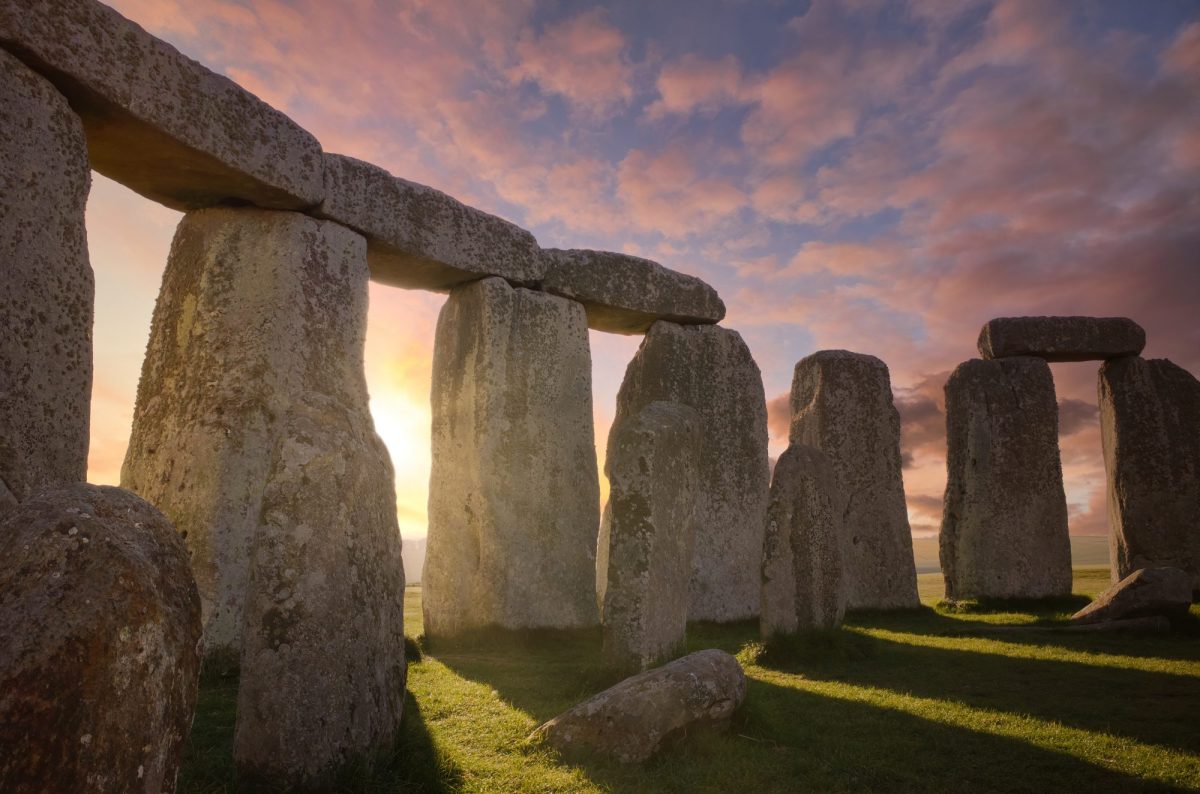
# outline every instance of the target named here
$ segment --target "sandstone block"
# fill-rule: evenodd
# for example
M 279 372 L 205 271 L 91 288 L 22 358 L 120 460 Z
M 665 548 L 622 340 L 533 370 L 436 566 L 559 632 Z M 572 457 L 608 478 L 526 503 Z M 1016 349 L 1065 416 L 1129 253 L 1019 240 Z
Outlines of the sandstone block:
M 611 490 L 603 516 L 597 548 L 597 595 L 602 611 L 604 660 L 609 666 L 645 668 L 676 655 L 683 646 L 688 615 L 689 585 L 694 539 L 694 510 L 698 489 L 699 415 L 687 406 L 654 401 L 614 432 L 605 467 Z
M 91 181 L 82 125 L 60 94 L 50 84 L 7 53 L 0 51 L 0 228 L 0 398 L 0 514 L 45 487 L 80 482 L 86 478 L 92 372 L 93 276 L 87 251 L 84 212 Z
M 1107 478 L 1111 554 L 1114 582 L 1140 569 L 1166 566 L 1181 568 L 1191 574 L 1193 591 L 1200 591 L 1200 382 L 1184 369 L 1167 360 L 1130 357 L 1108 361 L 1100 368 L 1099 393 L 1101 432 Z
M 644 334 L 655 321 L 662 320 L 680 324 L 709 324 L 718 322 L 725 317 L 725 306 L 714 289 L 698 278 L 671 270 L 653 261 L 624 254 L 590 250 L 544 249 L 542 253 L 547 263 L 542 290 L 580 301 L 585 307 L 590 328 L 621 334 Z
M 1058 443 L 1058 408 L 1050 366 L 1040 358 L 1016 357 L 989 361 L 974 359 L 958 366 L 945 385 L 948 458 L 948 474 L 940 539 L 941 562 L 948 599 L 995 598 L 1039 598 L 1070 594 L 1072 583 L 1071 558 L 1066 505 Z
M 888 367 L 876 357 L 839 350 L 825 350 L 810 355 L 796 364 L 791 394 L 792 417 L 788 443 L 815 446 L 827 455 L 848 498 L 842 548 L 848 592 L 847 608 L 905 608 L 918 606 L 914 557 L 903 486 L 899 445 L 900 425 L 891 390 Z
M 684 326 L 665 322 L 654 323 L 628 367 L 619 393 L 613 432 L 650 403 L 663 400 L 692 407 L 700 416 L 699 488 L 695 511 L 696 530 L 690 589 L 689 620 L 733 621 L 756 616 L 759 612 L 763 539 L 769 484 L 765 395 L 760 372 L 738 332 L 711 325 Z M 613 449 L 613 436 L 610 432 L 609 449 Z
M 270 208 L 301 209 L 318 203 L 323 191 L 321 147 L 312 135 L 229 79 L 214 73 L 96 0 L 0 0 L 0 44 L 56 84 L 83 120 L 92 167 L 150 199 L 181 210 L 241 202 Z
M 1145 332 L 1138 324 L 1127 318 L 1115 317 L 1103 318 L 1071 316 L 1067 317 L 1014 317 L 993 319 L 983 326 L 978 341 L 978 348 L 983 359 L 995 359 L 1017 356 L 1035 356 L 1049 361 L 1064 362 L 1111 359 L 1115 357 L 1139 355 L 1146 343 Z
M 199 673 L 200 604 L 183 543 L 165 517 L 144 501 L 118 488 L 79 484 L 29 497 L 0 522 L 0 668 L 0 790 L 14 794 L 50 792 L 172 792 L 194 713 Z
M 427 550 L 422 578 L 425 631 L 431 638 L 490 625 L 513 629 L 543 627 L 564 628 L 594 625 L 599 621 L 594 589 L 596 536 L 599 523 L 599 486 L 594 444 L 590 354 L 584 308 L 571 300 L 510 286 L 496 277 L 455 288 L 440 313 L 435 340 L 432 385 L 432 453 Z
M 792 634 L 800 630 L 837 628 L 841 623 L 845 612 L 847 595 L 842 550 L 843 525 L 847 499 L 829 460 L 818 448 L 792 444 L 778 459 L 773 473 L 764 544 L 760 628 L 764 639 L 779 634 Z
M 583 702 L 540 726 L 533 735 L 567 754 L 597 754 L 624 763 L 635 763 L 647 760 L 666 745 L 697 728 L 722 728 L 746 697 L 745 675 L 735 658 L 720 650 L 710 649 L 696 652 L 659 667 L 629 678 Z
M 342 155 L 325 154 L 325 197 L 317 212 L 320 216 L 335 220 L 362 233 L 368 240 L 368 257 L 374 281 L 402 287 L 447 290 L 460 283 L 486 276 L 500 276 L 515 284 L 533 284 L 541 279 L 545 266 L 533 235 L 516 225 L 463 204 L 440 191 L 396 177 L 374 165 Z
M 1107 589 L 1071 618 L 1072 623 L 1088 624 L 1137 618 L 1160 617 L 1174 617 L 1186 615 L 1192 601 L 1192 576 L 1179 568 L 1162 567 L 1139 569 Z

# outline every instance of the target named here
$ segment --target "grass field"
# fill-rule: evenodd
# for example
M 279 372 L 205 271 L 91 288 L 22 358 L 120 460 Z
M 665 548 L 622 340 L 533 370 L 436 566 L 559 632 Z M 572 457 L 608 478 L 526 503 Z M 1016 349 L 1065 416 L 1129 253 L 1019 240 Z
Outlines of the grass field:
M 761 648 L 755 624 L 695 625 L 689 631 L 689 648 L 719 647 L 739 655 L 749 679 L 747 700 L 727 734 L 693 736 L 645 766 L 628 768 L 608 763 L 567 764 L 549 750 L 524 741 L 534 727 L 613 681 L 594 665 L 600 643 L 597 633 L 486 636 L 468 647 L 432 649 L 410 671 L 402 742 L 393 756 L 351 768 L 333 790 L 364 792 L 754 792 L 1052 791 L 1121 792 L 1200 790 L 1200 607 L 1181 631 L 1168 635 L 1084 635 L 1029 631 L 987 635 L 987 624 L 1059 621 L 1108 584 L 1107 569 L 1077 569 L 1074 598 L 999 611 L 948 612 L 934 607 L 941 595 L 940 574 L 921 575 L 922 610 L 851 615 L 842 631 L 810 635 L 787 647 Z M 197 717 L 179 788 L 183 792 L 234 792 L 231 757 L 236 679 L 210 676 L 203 681 Z M 421 635 L 420 588 L 408 589 L 405 624 L 411 637 Z

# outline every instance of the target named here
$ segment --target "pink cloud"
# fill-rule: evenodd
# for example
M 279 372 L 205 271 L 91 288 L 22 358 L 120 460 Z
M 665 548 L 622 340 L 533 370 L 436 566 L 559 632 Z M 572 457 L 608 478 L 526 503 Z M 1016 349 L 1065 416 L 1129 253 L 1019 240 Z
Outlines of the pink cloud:
M 646 115 L 653 119 L 672 114 L 687 114 L 698 111 L 706 112 L 716 110 L 723 106 L 742 101 L 743 79 L 741 66 L 736 57 L 729 55 L 719 59 L 707 59 L 690 54 L 664 66 L 657 78 L 656 85 L 660 97 L 646 109 Z

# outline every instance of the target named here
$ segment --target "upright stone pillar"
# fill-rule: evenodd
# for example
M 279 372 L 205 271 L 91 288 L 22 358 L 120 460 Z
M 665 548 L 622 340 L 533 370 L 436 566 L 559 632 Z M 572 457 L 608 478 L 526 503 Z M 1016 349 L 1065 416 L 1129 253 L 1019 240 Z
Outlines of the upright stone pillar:
M 422 579 L 425 633 L 443 637 L 490 625 L 511 629 L 584 627 L 599 622 L 593 584 L 599 509 L 599 484 L 595 458 L 589 342 L 584 308 L 572 300 L 512 287 L 500 278 L 488 278 L 455 288 L 440 313 L 435 340 L 432 385 L 432 457 L 427 554 Z
M 911 534 L 904 494 L 899 446 L 900 422 L 893 400 L 887 366 L 876 357 L 839 350 L 823 350 L 797 362 L 791 393 L 792 416 L 789 443 L 815 446 L 828 456 L 848 497 L 843 543 L 848 592 L 848 607 L 884 609 L 914 607 L 919 605 Z
M 1099 400 L 1102 440 L 1107 477 L 1112 577 L 1115 583 L 1141 568 L 1177 567 L 1191 574 L 1193 591 L 1200 592 L 1200 382 L 1188 372 L 1168 360 L 1125 357 L 1105 361 L 1099 372 Z
M 0 342 L 0 514 L 44 488 L 79 482 L 86 478 L 92 372 L 93 276 L 88 257 L 84 215 L 90 184 L 90 172 L 82 124 L 53 86 L 6 52 L 0 51 Z
M 946 383 L 947 465 L 948 476 L 940 538 L 941 563 L 948 599 L 999 598 L 1040 598 L 1070 594 L 1072 582 L 1071 554 L 1058 439 L 1058 407 L 1050 367 L 1042 358 L 1017 357 L 992 360 L 970 360 L 958 366 Z
M 761 374 L 739 333 L 713 325 L 679 325 L 659 320 L 653 324 L 628 368 L 618 395 L 616 416 L 609 441 L 610 452 L 620 427 L 653 401 L 676 402 L 693 408 L 700 416 L 699 484 L 695 512 L 696 533 L 690 588 L 689 620 L 733 621 L 757 616 L 760 608 L 761 564 L 770 472 L 767 448 L 766 406 Z

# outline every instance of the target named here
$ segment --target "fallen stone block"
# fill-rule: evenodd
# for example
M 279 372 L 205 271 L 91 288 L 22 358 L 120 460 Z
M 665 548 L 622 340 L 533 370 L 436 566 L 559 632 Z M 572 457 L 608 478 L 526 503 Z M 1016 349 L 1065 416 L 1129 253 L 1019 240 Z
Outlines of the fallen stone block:
M 586 308 L 589 327 L 602 331 L 621 334 L 643 334 L 658 320 L 681 324 L 710 324 L 719 322 L 725 315 L 725 306 L 714 289 L 698 278 L 671 270 L 653 261 L 625 254 L 590 250 L 543 249 L 547 264 L 541 287 L 545 291 L 579 301 Z
M 984 325 L 978 340 L 978 349 L 983 359 L 997 359 L 1016 356 L 1034 356 L 1053 362 L 1072 362 L 1109 359 L 1122 356 L 1137 356 L 1146 344 L 1145 332 L 1138 324 L 1127 318 L 1072 317 L 1014 317 L 993 319 Z
M 1187 613 L 1192 601 L 1192 580 L 1188 573 L 1176 567 L 1141 568 L 1110 587 L 1098 596 L 1088 605 L 1073 615 L 1071 621 L 1075 623 L 1088 624 L 1144 617 L 1178 617 Z
M 669 743 L 696 728 L 723 728 L 746 697 L 745 674 L 734 657 L 720 650 L 711 649 L 696 652 L 667 664 L 624 680 L 545 723 L 530 738 L 545 741 L 566 755 L 599 755 L 624 763 L 638 763 L 648 759 Z

